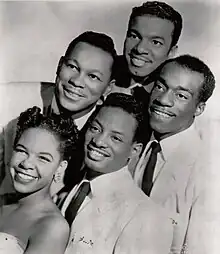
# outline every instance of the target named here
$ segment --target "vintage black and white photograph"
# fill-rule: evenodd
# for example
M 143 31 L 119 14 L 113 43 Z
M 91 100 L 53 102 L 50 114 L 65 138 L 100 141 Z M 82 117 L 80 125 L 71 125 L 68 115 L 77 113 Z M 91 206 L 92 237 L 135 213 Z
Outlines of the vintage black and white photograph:
M 220 63 L 220 0 L 161 0 L 156 1 L 122 0 L 18 1 L 0 1 L 0 254 L 197 254 L 219 254 L 220 244 L 220 139 L 218 134 L 220 127 Z

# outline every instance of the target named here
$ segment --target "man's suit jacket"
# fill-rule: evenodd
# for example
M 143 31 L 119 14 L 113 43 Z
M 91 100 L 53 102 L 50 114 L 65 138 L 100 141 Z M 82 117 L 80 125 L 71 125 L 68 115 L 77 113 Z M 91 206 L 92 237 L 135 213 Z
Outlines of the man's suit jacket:
M 149 197 L 158 204 L 165 208 L 176 221 L 176 224 L 174 234 L 172 253 L 179 253 L 184 242 L 184 248 L 190 249 L 189 254 L 193 253 L 199 247 L 200 243 L 197 236 L 201 234 L 201 220 L 205 219 L 203 212 L 204 212 L 205 196 L 205 175 L 206 165 L 204 160 L 205 156 L 203 153 L 202 144 L 201 140 L 193 124 L 188 130 L 182 132 L 180 137 L 175 137 L 175 135 L 168 138 L 174 140 L 169 144 L 171 145 L 169 153 L 165 154 L 165 160 L 159 172 L 154 181 L 153 187 Z M 144 152 L 137 166 L 134 177 L 137 183 L 141 187 L 143 171 L 146 164 L 143 159 L 145 155 Z
M 172 221 L 160 207 L 153 202 L 137 187 L 128 171 L 127 166 L 119 171 L 100 176 L 91 181 L 91 196 L 85 200 L 76 217 L 72 224 L 68 247 L 65 254 L 79 253 L 114 254 L 124 253 L 129 254 L 147 253 L 156 254 L 169 253 L 173 231 Z M 71 200 L 67 198 L 61 210 L 65 215 L 65 210 Z M 68 195 L 71 197 L 71 193 Z

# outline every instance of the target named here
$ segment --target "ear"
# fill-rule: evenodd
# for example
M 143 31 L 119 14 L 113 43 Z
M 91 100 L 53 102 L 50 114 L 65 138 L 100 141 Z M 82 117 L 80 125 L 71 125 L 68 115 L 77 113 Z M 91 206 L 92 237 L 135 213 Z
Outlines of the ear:
M 198 116 L 203 113 L 204 110 L 206 106 L 205 102 L 199 102 L 196 109 L 194 116 Z
M 114 86 L 116 81 L 114 80 L 116 79 L 114 79 L 110 81 L 103 95 L 105 100 L 106 98 L 111 92 L 113 88 L 113 86 Z
M 57 68 L 56 75 L 59 75 L 60 70 L 62 65 L 63 65 L 64 60 L 64 56 L 61 56 L 61 57 L 58 64 Z
M 142 143 L 138 143 L 134 142 L 131 149 L 130 159 L 131 159 L 135 157 L 137 157 L 135 158 L 139 157 L 143 147 L 143 144 Z
M 54 182 L 55 182 L 57 183 L 62 181 L 65 173 L 65 171 L 68 165 L 68 162 L 66 160 L 62 160 L 64 161 L 61 161 L 59 166 L 54 175 Z
M 168 57 L 169 58 L 173 58 L 176 54 L 178 50 L 178 47 L 179 46 L 175 45 L 169 50 Z

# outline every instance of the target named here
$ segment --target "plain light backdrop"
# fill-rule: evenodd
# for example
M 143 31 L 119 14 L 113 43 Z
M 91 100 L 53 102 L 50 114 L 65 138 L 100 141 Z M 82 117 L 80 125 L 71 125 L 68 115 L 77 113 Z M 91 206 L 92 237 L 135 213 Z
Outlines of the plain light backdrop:
M 144 1 L 134 0 L 94 0 L 88 1 L 85 1 L 0 1 L 0 82 L 23 81 L 31 82 L 36 81 L 54 81 L 57 64 L 61 55 L 63 55 L 70 41 L 75 37 L 86 30 L 90 30 L 107 33 L 114 39 L 118 53 L 122 52 L 124 38 L 126 32 L 128 19 L 133 6 L 139 5 Z M 207 108 L 200 123 L 205 123 L 202 127 L 207 126 L 207 122 L 211 124 L 208 129 L 208 137 L 211 141 L 210 153 L 211 157 L 210 172 L 212 179 L 210 183 L 213 193 L 210 199 L 210 206 L 213 210 L 213 218 L 210 218 L 211 226 L 203 230 L 209 230 L 212 247 L 211 253 L 219 254 L 220 244 L 220 227 L 215 222 L 220 220 L 220 174 L 219 167 L 220 140 L 219 136 L 220 122 L 220 62 L 220 0 L 165 0 L 182 14 L 184 22 L 183 32 L 179 44 L 179 49 L 178 54 L 188 53 L 197 56 L 206 62 L 214 73 L 216 77 L 216 89 L 214 94 L 208 103 Z M 4 104 L 4 98 L 1 97 L 0 105 L 3 109 L 8 106 Z M 34 99 L 24 95 L 24 100 L 32 100 Z
M 0 1 L 0 82 L 21 81 L 54 81 L 55 77 L 55 71 L 60 57 L 64 52 L 70 41 L 79 34 L 87 30 L 91 30 L 108 33 L 114 40 L 118 53 L 122 52 L 123 44 L 129 15 L 133 6 L 140 5 L 143 1 L 135 0 L 131 1 L 127 0 L 96 0 L 90 1 L 85 1 Z M 215 74 L 218 84 L 220 79 L 220 64 L 218 63 L 220 54 L 220 12 L 220 0 L 167 0 L 166 2 L 170 4 L 182 14 L 184 21 L 183 32 L 179 44 L 179 50 L 177 54 L 189 53 L 199 57 L 208 64 Z M 214 97 L 210 100 L 207 110 L 212 117 L 216 118 L 220 118 L 220 114 L 217 109 L 218 103 L 218 98 L 220 98 L 220 88 L 217 87 Z

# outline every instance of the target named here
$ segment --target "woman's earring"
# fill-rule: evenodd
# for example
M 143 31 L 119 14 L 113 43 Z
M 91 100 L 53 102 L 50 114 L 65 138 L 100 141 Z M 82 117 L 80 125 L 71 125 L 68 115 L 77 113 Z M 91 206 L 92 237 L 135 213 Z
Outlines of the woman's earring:
M 53 180 L 56 184 L 57 183 L 61 181 L 61 173 L 60 172 L 56 172 L 53 176 Z
M 98 101 L 97 100 L 97 105 L 102 105 L 103 104 L 105 99 L 103 95 L 102 95 Z

